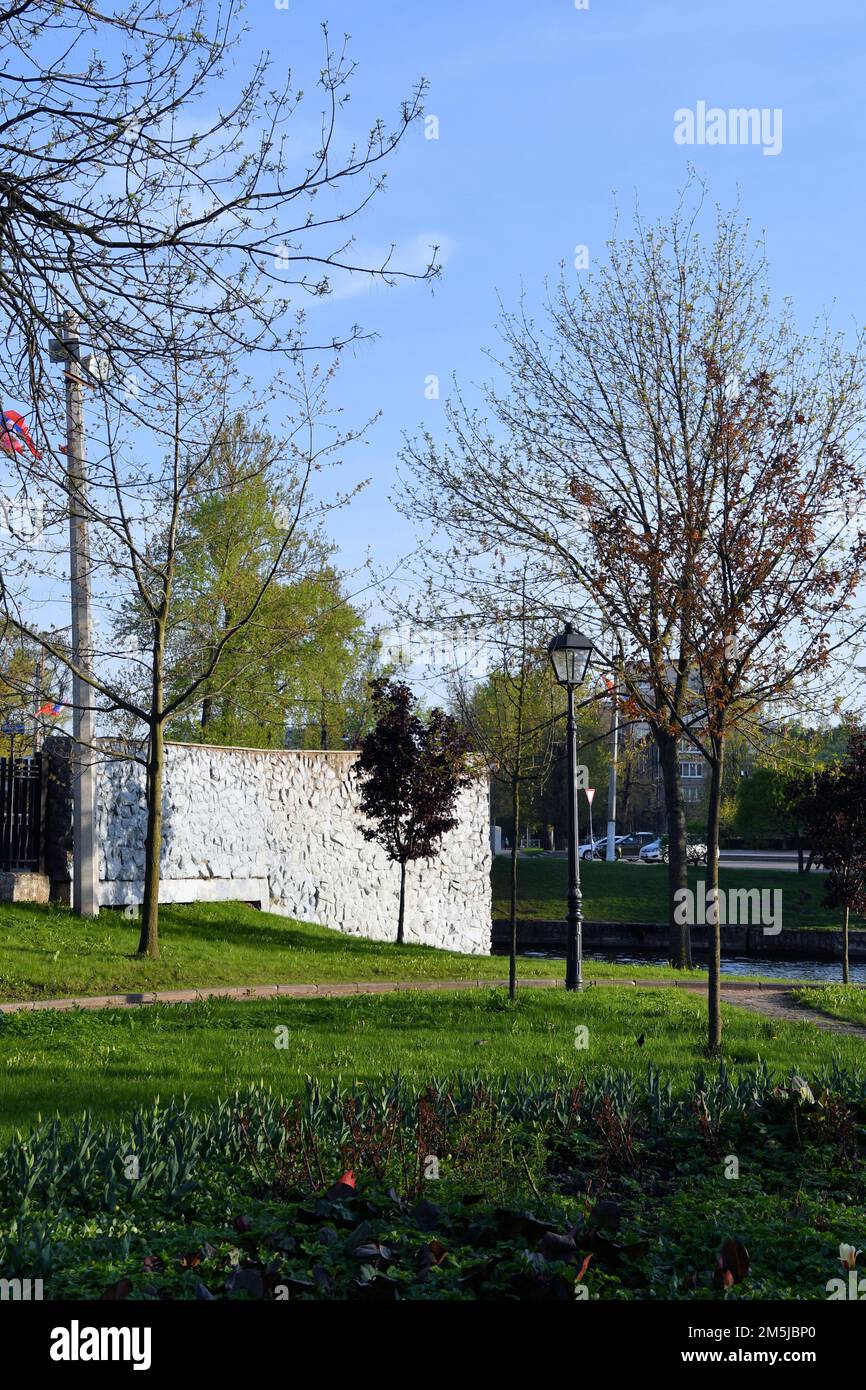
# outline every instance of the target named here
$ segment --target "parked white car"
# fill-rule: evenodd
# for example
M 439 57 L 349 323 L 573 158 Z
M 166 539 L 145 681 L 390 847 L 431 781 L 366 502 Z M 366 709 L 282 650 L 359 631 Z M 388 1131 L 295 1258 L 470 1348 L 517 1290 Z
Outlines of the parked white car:
M 661 839 L 656 839 L 642 847 L 639 854 L 639 861 L 643 863 L 659 863 L 664 862 L 663 855 L 663 849 Z
M 645 863 L 668 863 L 668 850 L 667 837 L 663 836 L 642 847 L 639 854 L 639 861 Z M 708 852 L 706 843 L 689 840 L 686 845 L 686 858 L 688 866 L 698 866 L 706 863 Z
M 607 845 L 608 841 L 607 834 L 594 839 L 592 847 L 588 841 L 579 847 L 579 859 L 588 860 L 592 858 L 599 860 L 607 860 Z M 614 842 L 616 848 L 628 837 L 621 835 L 617 835 Z
M 580 860 L 586 860 L 597 859 L 604 856 L 604 849 L 606 845 L 606 836 L 603 838 L 594 838 L 592 842 L 588 841 L 578 847 L 578 855 Z

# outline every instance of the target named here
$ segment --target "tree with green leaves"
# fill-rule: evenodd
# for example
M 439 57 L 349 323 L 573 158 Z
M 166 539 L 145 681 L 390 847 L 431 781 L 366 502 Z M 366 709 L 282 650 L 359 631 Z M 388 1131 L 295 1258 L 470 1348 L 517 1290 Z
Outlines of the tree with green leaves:
M 390 860 L 400 866 L 400 881 L 397 944 L 404 942 L 406 872 L 408 863 L 433 858 L 443 836 L 459 824 L 454 810 L 459 792 L 473 781 L 467 739 L 455 718 L 436 707 L 422 720 L 413 693 L 407 684 L 382 678 L 373 683 L 371 693 L 377 723 L 362 741 L 357 766 L 361 793 L 360 808 L 369 821 L 360 827 L 365 839 L 381 844 Z
M 376 721 L 370 691 L 372 681 L 393 675 L 393 662 L 383 659 L 381 639 L 374 633 L 358 627 L 338 646 L 334 645 L 329 661 L 319 663 L 321 674 L 310 673 L 314 689 L 298 704 L 297 715 L 291 726 L 292 746 L 313 749 L 343 748 L 355 750 Z
M 305 97 L 285 71 L 275 86 L 266 52 L 233 76 L 236 96 L 227 106 L 215 100 L 224 68 L 242 42 L 237 7 L 130 0 L 104 12 L 82 1 L 22 0 L 3 14 L 8 73 L 2 92 L 0 309 L 6 348 L 0 366 L 0 398 L 21 404 L 39 451 L 5 456 L 2 471 L 47 504 L 48 521 L 40 548 L 0 545 L 0 601 L 5 615 L 94 694 L 98 734 L 76 757 L 103 756 L 102 732 L 118 733 L 112 754 L 137 761 L 144 769 L 147 816 L 140 955 L 157 956 L 165 732 L 168 724 L 189 714 L 258 613 L 294 536 L 311 530 L 311 478 L 320 449 L 310 439 L 325 375 L 299 369 L 297 394 L 290 389 L 280 460 L 291 496 L 283 541 L 227 628 L 171 696 L 166 689 L 166 644 L 182 554 L 178 539 L 214 459 L 216 442 L 238 408 L 255 420 L 266 404 L 238 374 L 238 362 L 267 353 L 271 404 L 304 357 L 332 362 L 339 347 L 364 336 L 357 324 L 311 344 L 297 303 L 330 295 L 335 275 L 393 283 L 436 275 L 435 250 L 420 274 L 391 267 L 392 251 L 366 262 L 346 230 L 382 187 L 385 166 L 421 112 L 422 83 L 400 104 L 392 125 L 373 117 L 363 138 L 345 143 L 338 132 L 354 69 L 345 46 L 335 52 L 325 27 L 318 84 L 322 99 L 306 154 L 287 129 Z M 86 632 L 75 655 L 44 633 L 38 606 L 69 580 L 69 516 L 79 537 L 75 561 L 91 589 L 95 611 L 117 614 L 140 602 L 146 616 L 146 642 L 132 652 Z M 66 372 L 96 394 L 88 420 L 86 481 L 81 459 L 58 445 L 66 424 L 65 376 L 53 369 L 59 331 L 74 346 L 78 323 L 88 351 L 66 353 Z
M 212 465 L 201 480 L 179 533 L 174 601 L 166 636 L 166 681 L 169 698 L 186 684 L 205 653 L 213 653 L 255 594 L 265 574 L 274 571 L 254 617 L 237 637 L 210 678 L 199 689 L 196 710 L 173 724 L 173 737 L 196 742 L 268 748 L 284 746 L 287 726 L 314 727 L 318 737 L 315 746 L 328 747 L 333 733 L 340 743 L 342 719 L 332 700 L 365 661 L 369 642 L 361 615 L 347 599 L 344 581 L 332 564 L 333 549 L 318 530 L 296 527 L 288 546 L 283 545 L 292 501 L 275 461 L 274 439 L 238 414 L 217 439 Z M 117 625 L 120 636 L 141 636 L 141 602 Z
M 594 835 L 597 839 L 606 829 L 610 750 L 610 732 L 608 724 L 602 713 L 601 699 L 591 699 L 588 693 L 582 692 L 578 697 L 575 715 L 578 763 L 586 768 L 586 785 L 596 791 L 592 806 Z M 552 774 L 531 787 L 526 809 L 527 816 L 546 829 L 549 835 L 548 848 L 555 849 L 556 829 L 560 829 L 560 842 L 568 820 L 568 779 L 565 771 L 567 752 L 560 710 L 554 740 Z M 621 821 L 626 824 L 627 804 L 625 796 L 627 755 L 619 761 L 623 794 L 620 806 Z M 588 837 L 589 817 L 585 792 L 580 790 L 581 834 Z
M 751 747 L 752 758 L 737 771 L 731 768 L 731 759 L 726 759 L 726 777 L 729 781 L 730 794 L 735 803 L 731 830 L 739 837 L 752 841 L 770 836 L 794 838 L 797 844 L 799 873 L 808 872 L 815 858 L 806 840 L 806 829 L 799 816 L 795 792 L 802 778 L 842 758 L 847 747 L 848 733 L 845 724 L 809 728 L 795 721 L 765 731 L 761 743 Z
M 61 703 L 68 687 L 66 671 L 61 663 L 48 657 L 40 645 L 28 639 L 14 624 L 7 622 L 0 631 L 0 721 L 5 726 L 24 725 L 24 735 L 15 737 L 16 755 L 39 749 L 42 732 L 54 722 L 48 717 L 40 714 L 41 706 L 49 701 Z M 0 753 L 5 757 L 12 751 L 12 736 L 0 733 Z

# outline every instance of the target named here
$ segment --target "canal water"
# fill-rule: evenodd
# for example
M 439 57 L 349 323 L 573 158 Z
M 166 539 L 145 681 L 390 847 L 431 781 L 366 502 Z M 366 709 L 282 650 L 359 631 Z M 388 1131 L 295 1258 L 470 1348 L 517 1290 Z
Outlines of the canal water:
M 787 960 L 733 956 L 723 956 L 721 966 L 722 976 L 757 976 L 787 980 L 805 980 L 841 984 L 841 961 L 791 959 Z M 656 953 L 617 952 L 594 949 L 583 951 L 584 960 L 593 960 L 625 965 L 667 965 L 666 958 Z M 866 983 L 866 962 L 857 962 L 850 965 L 851 982 Z M 565 959 L 561 952 L 546 952 L 528 951 L 520 954 L 551 959 Z M 700 971 L 707 969 L 696 954 L 695 964 Z

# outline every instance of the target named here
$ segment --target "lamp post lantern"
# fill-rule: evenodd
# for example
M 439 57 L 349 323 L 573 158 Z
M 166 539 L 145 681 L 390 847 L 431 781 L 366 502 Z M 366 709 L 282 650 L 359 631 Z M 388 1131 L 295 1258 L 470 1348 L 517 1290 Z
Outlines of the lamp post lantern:
M 548 651 L 557 682 L 567 690 L 568 798 L 568 861 L 569 871 L 567 913 L 566 990 L 582 989 L 582 909 L 577 838 L 577 754 L 574 712 L 574 689 L 584 680 L 593 648 L 591 640 L 574 629 L 571 623 L 567 623 L 564 630 L 549 643 Z

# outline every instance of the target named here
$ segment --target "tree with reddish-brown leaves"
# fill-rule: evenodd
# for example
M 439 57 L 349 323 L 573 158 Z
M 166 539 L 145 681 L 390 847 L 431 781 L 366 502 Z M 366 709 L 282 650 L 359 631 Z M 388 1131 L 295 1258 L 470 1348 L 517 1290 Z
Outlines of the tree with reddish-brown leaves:
M 708 808 L 708 901 L 718 902 L 719 835 L 726 746 L 735 730 L 749 739 L 778 712 L 797 707 L 814 711 L 834 692 L 834 659 L 863 627 L 852 603 L 866 572 L 866 540 L 856 520 L 866 503 L 866 484 L 857 455 L 857 433 L 862 420 L 861 365 L 857 352 L 846 354 L 838 344 L 825 343 L 819 360 L 805 343 L 788 362 L 759 363 L 734 393 L 715 360 L 704 366 L 714 394 L 714 443 L 701 464 L 694 512 L 682 513 L 681 555 L 688 554 L 693 567 L 693 586 L 688 607 L 688 646 L 696 678 L 691 710 L 676 721 L 703 754 L 711 769 Z M 721 1040 L 720 977 L 721 963 L 720 912 L 707 911 L 712 933 L 709 961 L 709 1052 L 718 1052 Z
M 445 531 L 457 550 L 493 560 L 529 555 L 539 578 L 531 609 L 547 613 L 554 592 L 565 614 L 579 611 L 582 630 L 610 632 L 620 705 L 654 739 L 663 773 L 670 848 L 668 885 L 671 961 L 689 963 L 689 928 L 674 908 L 686 880 L 685 817 L 678 765 L 682 738 L 698 746 L 710 765 L 709 879 L 718 886 L 718 837 L 725 745 L 733 730 L 755 739 L 778 716 L 815 711 L 839 693 L 840 664 L 833 659 L 859 630 L 852 599 L 864 572 L 863 541 L 856 521 L 866 507 L 866 488 L 859 464 L 864 425 L 864 341 L 797 333 L 789 306 L 773 307 L 763 251 L 737 213 L 719 214 L 703 240 L 700 201 L 685 195 L 670 220 L 647 226 L 638 216 L 633 236 L 612 240 L 606 261 L 576 285 L 564 276 L 537 324 L 525 307 L 502 318 L 501 380 L 487 389 L 483 410 L 458 393 L 446 406 L 448 432 L 444 441 L 427 434 L 403 450 L 414 476 L 405 506 Z M 709 1052 L 720 1050 L 720 941 L 717 922 L 710 956 Z
M 437 707 L 424 719 L 419 715 L 416 699 L 407 683 L 382 678 L 371 683 L 372 702 L 378 721 L 362 742 L 357 764 L 361 791 L 360 808 L 371 823 L 360 827 L 366 840 L 379 842 L 391 861 L 400 865 L 400 887 L 397 944 L 404 941 L 406 870 L 409 862 L 433 858 L 437 852 L 442 837 L 459 823 L 454 812 L 458 793 L 471 783 L 470 752 L 466 736 L 455 719 Z

